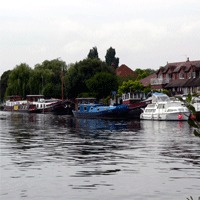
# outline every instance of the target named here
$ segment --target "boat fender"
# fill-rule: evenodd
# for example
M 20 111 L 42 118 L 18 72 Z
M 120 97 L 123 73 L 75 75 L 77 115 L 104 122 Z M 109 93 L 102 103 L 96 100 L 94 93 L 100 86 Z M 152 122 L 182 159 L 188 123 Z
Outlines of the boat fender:
M 179 114 L 178 117 L 179 121 L 180 120 L 183 118 L 182 114 Z
M 193 114 L 191 114 L 190 117 L 191 120 L 195 120 L 196 118 L 197 117 Z

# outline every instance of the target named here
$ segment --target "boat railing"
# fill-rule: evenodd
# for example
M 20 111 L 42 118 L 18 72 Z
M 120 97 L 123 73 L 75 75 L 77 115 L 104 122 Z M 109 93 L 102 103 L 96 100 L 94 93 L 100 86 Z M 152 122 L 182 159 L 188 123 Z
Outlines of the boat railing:
M 130 92 L 128 93 L 122 94 L 122 99 L 123 101 L 128 100 L 139 100 L 147 98 L 145 97 L 145 93 L 141 92 Z

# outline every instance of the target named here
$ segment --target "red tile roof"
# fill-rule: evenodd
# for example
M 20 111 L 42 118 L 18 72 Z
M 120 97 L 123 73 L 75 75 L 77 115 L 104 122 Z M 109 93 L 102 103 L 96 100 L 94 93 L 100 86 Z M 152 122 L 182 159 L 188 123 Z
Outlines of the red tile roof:
M 171 69 L 172 72 L 178 72 L 182 69 L 184 69 L 184 71 L 190 71 L 188 70 L 192 67 L 195 67 L 200 69 L 200 60 L 194 61 L 190 61 L 188 57 L 188 60 L 183 62 L 179 62 L 169 63 L 163 67 L 160 68 L 157 72 L 158 75 L 160 71 L 163 73 L 165 73 L 169 70 L 167 69 Z
M 116 75 L 122 77 L 131 77 L 129 76 L 133 77 L 137 77 L 137 75 L 134 71 L 124 64 L 121 65 L 121 66 L 116 69 Z

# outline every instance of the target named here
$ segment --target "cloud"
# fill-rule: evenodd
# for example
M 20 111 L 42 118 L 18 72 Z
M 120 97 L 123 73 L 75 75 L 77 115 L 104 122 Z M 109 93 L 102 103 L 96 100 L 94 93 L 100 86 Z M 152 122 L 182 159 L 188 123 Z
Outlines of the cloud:
M 156 68 L 166 63 L 166 61 L 174 61 L 185 60 L 185 54 L 193 59 L 199 59 L 199 49 L 197 44 L 200 43 L 200 38 L 199 34 L 200 30 L 200 4 L 198 0 L 170 0 L 166 1 L 154 0 L 140 0 L 142 1 L 128 0 L 124 1 L 120 0 L 109 0 L 105 1 L 93 0 L 75 0 L 71 1 L 67 0 L 57 0 L 59 1 L 47 0 L 40 1 L 38 0 L 32 1 L 18 0 L 20 1 L 9 0 L 4 2 L 0 8 L 0 21 L 1 25 L 0 40 L 0 64 L 1 68 L 0 75 L 7 69 L 11 69 L 16 65 L 26 61 L 31 67 L 47 59 L 52 59 L 60 57 L 67 63 L 75 62 L 85 58 L 92 47 L 96 46 L 101 59 L 105 59 L 106 50 L 111 46 L 116 49 L 116 56 L 120 57 L 120 62 L 134 68 L 135 66 L 143 68 L 151 67 Z

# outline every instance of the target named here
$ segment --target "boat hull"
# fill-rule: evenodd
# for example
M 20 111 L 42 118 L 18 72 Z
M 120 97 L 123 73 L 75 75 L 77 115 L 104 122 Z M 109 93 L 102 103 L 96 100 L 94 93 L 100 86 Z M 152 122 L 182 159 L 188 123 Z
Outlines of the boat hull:
M 140 119 L 145 120 L 149 120 L 164 121 L 187 121 L 189 117 L 190 113 L 189 112 L 186 112 L 182 113 L 170 113 L 154 114 L 156 113 L 152 114 L 147 114 L 143 113 L 140 115 Z
M 105 113 L 100 113 L 102 112 L 98 113 L 79 113 L 76 111 L 72 111 L 74 116 L 74 117 L 79 118 L 95 118 L 110 119 L 122 119 L 127 118 L 128 111 L 119 112 Z
M 56 105 L 52 108 L 52 113 L 56 115 L 73 115 L 72 110 L 75 108 L 74 103 L 73 103 L 69 101 L 65 101 L 61 102 Z
M 127 106 L 123 105 L 116 106 L 115 108 L 107 106 L 94 106 L 94 107 L 89 105 L 88 107 L 93 107 L 95 109 L 93 111 L 89 111 L 82 109 L 82 111 L 78 111 L 72 110 L 74 117 L 79 118 L 95 118 L 112 119 L 123 119 L 127 118 L 127 117 L 129 110 Z

